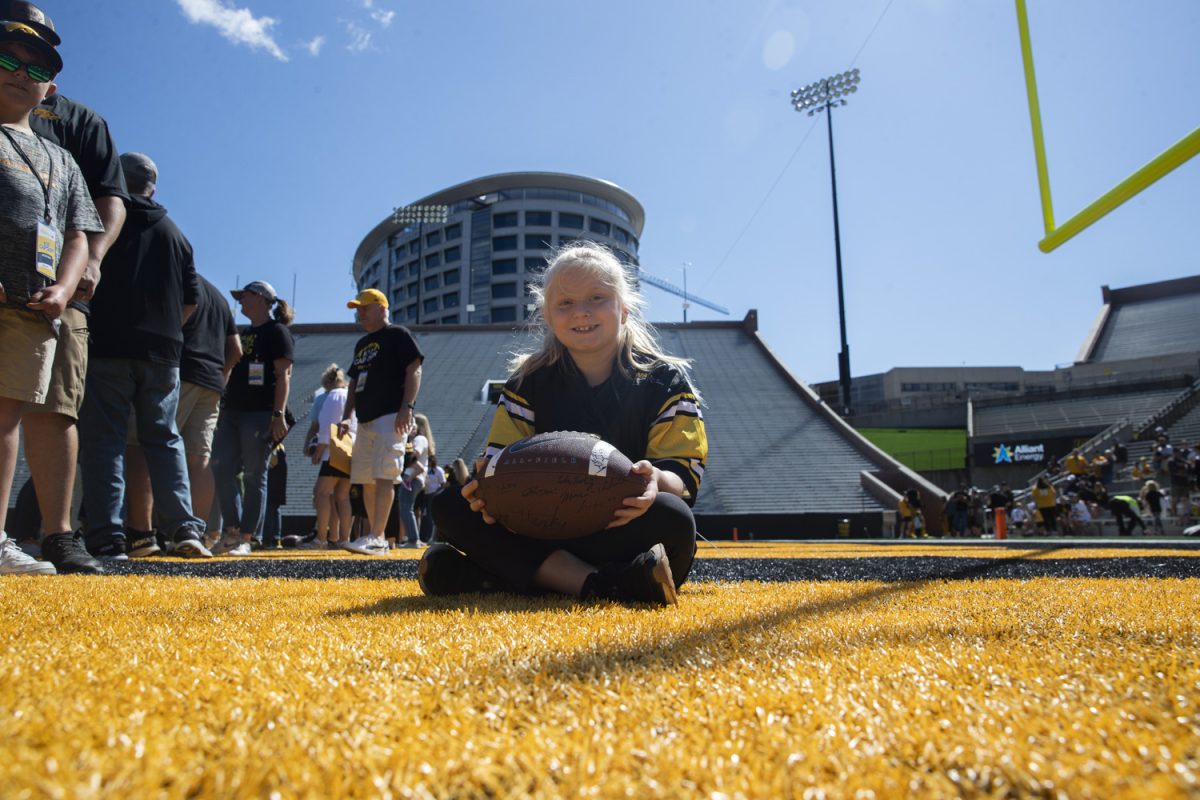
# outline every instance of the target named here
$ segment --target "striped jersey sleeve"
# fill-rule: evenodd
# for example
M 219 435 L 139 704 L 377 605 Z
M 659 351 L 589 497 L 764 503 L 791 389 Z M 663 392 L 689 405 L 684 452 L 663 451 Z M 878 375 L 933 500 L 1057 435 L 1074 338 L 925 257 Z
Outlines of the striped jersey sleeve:
M 535 431 L 535 415 L 529 402 L 507 385 L 499 396 L 483 457 L 489 459 L 505 447 L 521 439 L 534 435 Z
M 689 505 L 695 502 L 704 473 L 708 450 L 707 436 L 698 398 L 685 381 L 671 386 L 670 395 L 661 405 L 650 427 L 647 445 L 646 458 L 660 469 L 675 473 L 683 480 L 687 493 L 685 497 Z

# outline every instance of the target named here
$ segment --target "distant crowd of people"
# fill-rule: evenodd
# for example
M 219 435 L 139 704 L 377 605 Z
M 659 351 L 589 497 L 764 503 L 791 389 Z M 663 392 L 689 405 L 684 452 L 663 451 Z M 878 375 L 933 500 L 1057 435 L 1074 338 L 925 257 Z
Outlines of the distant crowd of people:
M 1200 442 L 1172 444 L 1166 431 L 1158 427 L 1152 454 L 1130 465 L 1126 446 L 1119 442 L 1089 458 L 1079 449 L 1072 450 L 1064 459 L 1053 459 L 1021 498 L 1004 482 L 985 490 L 965 485 L 946 495 L 940 508 L 934 510 L 941 515 L 942 530 L 950 537 L 994 536 L 998 511 L 1013 535 L 1084 535 L 1100 533 L 1100 523 L 1109 518 L 1115 522 L 1119 536 L 1138 532 L 1164 534 L 1164 515 L 1185 521 L 1197 515 L 1192 498 L 1200 486 Z M 903 538 L 930 537 L 924 504 L 916 489 L 907 491 L 900 503 L 897 535 Z M 1138 488 L 1132 493 L 1113 491 L 1114 485 L 1133 482 Z

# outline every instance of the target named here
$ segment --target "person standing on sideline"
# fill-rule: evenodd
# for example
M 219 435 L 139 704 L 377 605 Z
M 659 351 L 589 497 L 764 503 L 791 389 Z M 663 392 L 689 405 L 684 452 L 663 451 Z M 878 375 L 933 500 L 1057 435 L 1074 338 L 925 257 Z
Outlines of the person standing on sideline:
M 87 262 L 87 232 L 100 231 L 102 226 L 76 163 L 67 151 L 38 137 L 30 127 L 31 111 L 56 88 L 52 80 L 64 65 L 57 51 L 32 28 L 19 22 L 0 20 L 0 178 L 0 573 L 104 572 L 102 567 L 85 551 L 80 540 L 56 517 L 44 518 L 48 533 L 42 552 L 50 564 L 34 561 L 9 540 L 4 532 L 17 456 L 20 423 L 27 404 L 46 401 L 64 311 L 75 292 Z M 46 431 L 35 427 L 26 429 L 27 450 L 61 447 L 64 443 Z
M 110 245 L 116 240 L 126 217 L 126 204 L 129 198 L 118 159 L 118 151 L 104 119 L 89 108 L 52 90 L 29 115 L 29 126 L 35 134 L 69 152 L 80 169 L 103 227 L 86 232 L 88 252 L 85 268 L 74 295 L 60 318 L 60 328 L 47 397 L 40 403 L 26 403 L 21 412 L 27 442 L 38 441 L 39 447 L 25 447 L 25 456 L 34 485 L 44 533 L 75 530 L 71 512 L 79 445 L 77 423 L 81 408 L 88 357 L 88 304 L 99 280 L 100 265 Z M 0 19 L 23 23 L 53 47 L 62 42 L 51 20 L 35 5 L 24 0 L 0 0 Z M 61 538 L 42 555 L 55 563 L 60 572 L 101 573 L 101 565 L 87 553 L 81 537 L 73 543 Z
M 202 276 L 197 275 L 199 286 L 196 309 L 183 326 L 183 344 L 179 370 L 180 386 L 176 425 L 183 442 L 193 514 L 203 521 L 209 518 L 215 495 L 215 485 L 210 462 L 221 396 L 231 371 L 241 356 L 241 344 L 229 305 L 215 286 Z M 141 449 L 133 435 L 126 448 L 126 495 L 129 505 L 127 521 L 131 538 L 142 538 L 141 533 L 152 530 L 152 499 L 150 479 Z M 159 544 L 171 544 L 159 532 Z
M 125 502 L 124 459 L 131 413 L 136 416 L 137 437 L 150 468 L 152 489 L 165 526 L 164 537 L 174 543 L 174 553 L 186 557 L 211 557 L 202 543 L 204 523 L 193 514 L 183 444 L 175 423 L 179 397 L 179 363 L 183 342 L 183 324 L 195 310 L 198 287 L 191 244 L 154 199 L 159 172 L 152 159 L 141 153 L 125 153 L 120 158 L 132 199 L 126 224 L 104 260 L 106 279 L 93 298 L 88 372 L 80 422 L 84 499 L 87 516 L 87 546 L 92 555 L 116 559 L 160 552 L 154 536 L 146 529 L 131 540 L 123 518 Z
M 233 369 L 227 384 L 215 436 L 212 464 L 223 520 L 224 534 L 219 543 L 209 534 L 215 554 L 249 555 L 252 541 L 261 543 L 267 496 L 268 462 L 274 446 L 286 436 L 288 428 L 285 418 L 293 364 L 294 342 L 289 330 L 294 314 L 286 302 L 278 297 L 273 287 L 264 281 L 253 281 L 241 289 L 230 292 L 251 324 L 241 332 L 242 356 Z M 238 473 L 243 473 L 243 490 L 239 492 Z
M 416 399 L 419 391 L 424 357 L 411 333 L 404 327 L 390 323 L 387 297 L 377 289 L 367 289 L 346 305 L 355 310 L 357 323 L 368 334 L 357 341 L 353 363 L 348 373 L 350 385 L 338 432 L 343 436 L 349 434 L 351 414 L 357 415 L 357 430 L 351 462 L 351 483 L 363 485 L 363 498 L 369 521 L 369 533 L 352 541 L 344 549 L 366 555 L 385 555 L 388 549 L 385 530 L 395 499 L 395 484 L 401 481 L 407 435 L 412 425 Z

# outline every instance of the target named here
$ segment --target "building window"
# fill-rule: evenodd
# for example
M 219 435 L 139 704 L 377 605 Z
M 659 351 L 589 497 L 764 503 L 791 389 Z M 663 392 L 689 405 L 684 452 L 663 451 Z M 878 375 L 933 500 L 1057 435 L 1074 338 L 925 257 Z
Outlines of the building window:
M 418 275 L 419 270 L 419 260 L 412 260 L 408 265 L 408 273 L 410 277 Z
M 559 212 L 559 227 L 569 229 L 580 230 L 584 230 L 584 219 L 583 215 L 571 213 Z
M 618 226 L 614 226 L 613 231 L 613 236 L 617 241 L 619 243 L 623 245 L 628 245 L 630 238 L 629 232 Z
M 498 283 L 491 286 L 491 298 L 515 298 L 517 295 L 517 283 Z
M 427 270 L 441 266 L 442 262 L 442 257 L 441 253 L 433 253 L 425 257 L 425 264 Z
M 547 233 L 537 233 L 535 234 L 529 234 L 525 236 L 525 249 L 530 250 L 536 250 L 553 248 L 553 238 L 551 234 Z
M 404 289 L 398 289 L 393 291 L 393 295 L 390 302 L 392 305 L 396 305 L 400 300 L 404 298 Z
M 459 320 L 457 315 L 453 315 L 451 316 L 447 316 L 442 318 L 441 322 L 444 324 L 457 324 Z
M 443 280 L 445 285 L 459 284 L 460 280 L 460 272 L 457 268 L 443 273 Z
M 424 288 L 427 290 L 433 290 L 441 287 L 440 275 L 433 275 L 431 276 L 427 276 L 424 281 Z
M 493 308 L 491 312 L 491 320 L 494 322 L 515 322 L 517 318 L 516 313 L 516 307 L 503 307 L 501 308 Z
M 444 260 L 447 264 L 456 262 L 461 260 L 461 248 L 458 246 L 454 246 L 448 247 L 442 253 Z
M 518 216 L 518 212 L 513 211 L 493 214 L 492 221 L 493 228 L 498 228 L 515 227 L 519 225 Z
M 419 238 L 410 242 L 408 246 L 408 251 L 410 255 L 414 255 L 420 252 L 421 244 Z
M 407 290 L 409 297 L 416 297 L 418 294 L 418 281 L 413 281 L 408 284 Z
M 416 303 L 413 303 L 406 307 L 406 316 L 408 320 L 416 320 L 418 312 L 418 307 Z
M 427 313 L 437 312 L 439 309 L 438 298 L 435 297 L 424 300 L 423 305 L 423 310 Z
M 611 224 L 605 221 L 591 218 L 589 220 L 589 230 L 593 233 L 609 236 L 611 232 Z
M 493 237 L 493 251 L 509 251 L 518 249 L 518 237 L 515 235 Z
M 539 274 L 546 269 L 547 263 L 546 258 L 532 257 L 527 257 L 524 261 L 524 268 L 526 273 L 532 275 Z
M 443 308 L 457 308 L 459 304 L 459 296 L 458 292 L 449 292 L 443 295 L 442 300 Z
M 456 223 L 449 225 L 444 229 L 444 233 L 446 241 L 452 241 L 460 239 L 462 235 L 462 227 L 461 223 Z
M 550 211 L 540 211 L 530 210 L 525 212 L 526 226 L 552 226 L 552 216 Z
M 427 247 L 434 247 L 442 242 L 442 230 L 436 230 L 425 235 L 425 243 Z
M 496 275 L 507 274 L 515 274 L 517 271 L 517 261 L 514 257 L 509 259 L 499 259 L 492 262 L 492 274 Z

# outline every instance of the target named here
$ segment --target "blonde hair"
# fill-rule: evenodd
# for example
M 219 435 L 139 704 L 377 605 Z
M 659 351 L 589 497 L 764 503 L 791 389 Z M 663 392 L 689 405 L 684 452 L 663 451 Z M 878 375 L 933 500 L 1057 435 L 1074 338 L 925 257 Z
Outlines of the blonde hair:
M 320 385 L 327 391 L 337 388 L 347 387 L 348 383 L 347 378 L 343 370 L 335 363 L 329 366 L 323 372 L 320 379 Z
M 601 284 L 611 290 L 625 313 L 619 329 L 617 367 L 621 374 L 628 378 L 635 371 L 649 371 L 660 363 L 670 364 L 679 369 L 690 383 L 690 360 L 671 356 L 663 351 L 654 329 L 643 317 L 644 299 L 637 293 L 630 273 L 607 247 L 589 240 L 560 247 L 538 281 L 529 288 L 536 305 L 536 312 L 531 325 L 541 343 L 534 349 L 514 354 L 509 365 L 511 372 L 522 381 L 537 370 L 561 362 L 566 354 L 566 349 L 549 328 L 544 313 L 547 300 L 561 276 L 569 272 L 580 271 L 599 280 Z
M 436 455 L 436 447 L 430 424 L 426 415 L 419 413 L 414 415 L 414 419 L 417 429 L 417 434 L 423 436 L 427 439 L 429 455 L 433 456 Z

